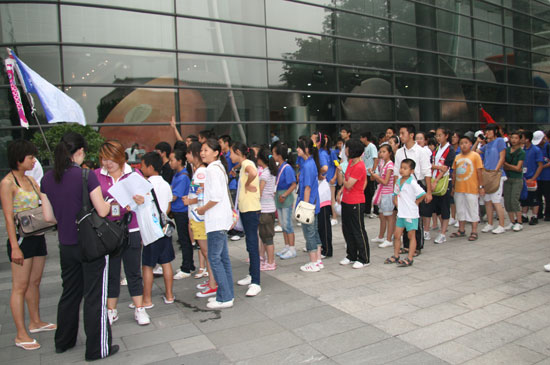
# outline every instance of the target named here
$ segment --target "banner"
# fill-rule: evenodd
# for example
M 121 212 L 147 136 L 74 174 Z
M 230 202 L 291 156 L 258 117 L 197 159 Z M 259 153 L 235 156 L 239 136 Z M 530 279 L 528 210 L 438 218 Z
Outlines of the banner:
M 11 92 L 15 102 L 17 108 L 21 126 L 27 129 L 29 128 L 29 124 L 26 118 L 23 105 L 20 96 L 20 94 L 15 82 L 15 78 L 14 69 L 16 64 L 14 58 L 8 57 L 10 58 L 5 59 L 5 66 L 9 81 L 10 85 Z
M 23 62 L 10 50 L 10 53 L 15 60 L 23 82 L 28 93 L 34 93 L 38 95 L 44 109 L 48 123 L 69 122 L 75 122 L 82 125 L 86 125 L 85 117 L 82 109 L 78 103 L 55 86 L 51 84 L 30 68 Z

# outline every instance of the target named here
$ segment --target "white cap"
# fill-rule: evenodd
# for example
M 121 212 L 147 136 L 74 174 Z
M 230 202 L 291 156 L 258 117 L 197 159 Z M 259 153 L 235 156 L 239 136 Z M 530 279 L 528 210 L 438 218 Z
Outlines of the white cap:
M 544 139 L 545 135 L 543 131 L 538 130 L 533 133 L 532 144 L 536 145 L 540 144 L 543 139 Z
M 484 134 L 482 130 L 479 130 L 475 132 L 474 137 L 477 138 L 481 135 L 484 136 Z

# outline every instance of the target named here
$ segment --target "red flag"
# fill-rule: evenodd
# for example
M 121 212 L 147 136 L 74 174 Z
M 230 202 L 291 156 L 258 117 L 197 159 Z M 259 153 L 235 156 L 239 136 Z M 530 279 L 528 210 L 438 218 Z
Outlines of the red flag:
M 489 124 L 496 124 L 496 123 L 489 113 L 486 112 L 483 107 L 480 106 L 479 118 L 481 122 L 481 129 L 485 129 L 486 125 Z

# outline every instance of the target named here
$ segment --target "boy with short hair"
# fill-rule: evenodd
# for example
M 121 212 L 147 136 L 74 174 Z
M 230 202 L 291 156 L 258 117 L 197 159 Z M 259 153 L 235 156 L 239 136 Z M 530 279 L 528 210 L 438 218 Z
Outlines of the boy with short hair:
M 394 255 L 385 260 L 385 264 L 398 263 L 400 267 L 405 267 L 410 266 L 414 263 L 413 256 L 416 250 L 416 232 L 419 226 L 419 204 L 425 198 L 426 194 L 424 190 L 411 175 L 412 175 L 417 164 L 411 159 L 405 158 L 401 163 L 399 171 L 400 178 L 396 182 L 394 188 L 394 204 L 398 209 L 396 227 L 394 233 Z M 409 246 L 408 257 L 402 260 L 400 259 L 401 237 L 406 229 L 409 240 Z
M 532 215 L 528 225 L 534 225 L 538 224 L 538 218 L 539 204 L 537 192 L 537 179 L 542 171 L 543 167 L 543 156 L 540 148 L 532 143 L 533 136 L 533 132 L 529 131 L 523 131 L 521 134 L 521 140 L 524 145 L 525 156 L 524 169 L 524 176 L 528 191 L 526 200 L 521 200 L 522 214 L 523 214 L 522 219 L 523 222 L 527 221 L 527 215 L 530 207 L 532 210 Z
M 144 246 L 142 254 L 143 286 L 143 305 L 148 309 L 153 307 L 152 299 L 153 269 L 159 263 L 162 267 L 165 286 L 165 296 L 163 297 L 165 304 L 170 304 L 174 303 L 175 297 L 172 290 L 173 286 L 173 271 L 171 263 L 175 258 L 171 237 L 163 236 L 156 241 L 148 245 Z M 138 195 L 134 196 L 134 201 L 139 205 L 143 204 L 147 198 L 153 206 L 153 210 L 157 209 L 154 201 L 155 197 L 161 210 L 158 215 L 169 214 L 170 203 L 173 197 L 170 185 L 160 176 L 163 162 L 161 156 L 155 152 L 149 152 L 144 155 L 141 160 L 141 171 L 143 174 L 153 186 L 154 195 L 150 191 L 145 197 Z
M 465 226 L 466 222 L 472 222 L 472 231 L 467 241 L 474 241 L 478 239 L 477 229 L 479 221 L 479 196 L 484 196 L 485 194 L 482 175 L 483 163 L 480 156 L 477 152 L 471 151 L 472 146 L 472 142 L 468 136 L 461 136 L 459 142 L 461 153 L 456 156 L 453 165 L 453 187 L 452 192 L 456 205 L 457 219 L 459 222 L 459 227 L 458 231 L 452 234 L 450 238 L 465 237 Z
M 503 185 L 503 193 L 505 208 L 509 215 L 510 224 L 504 228 L 508 230 L 512 229 L 517 232 L 523 230 L 522 221 L 522 217 L 520 205 L 520 197 L 523 186 L 523 166 L 525 158 L 525 152 L 521 147 L 521 139 L 518 131 L 510 133 L 509 140 L 511 147 L 506 148 L 505 161 L 503 166 L 506 173 L 507 179 Z

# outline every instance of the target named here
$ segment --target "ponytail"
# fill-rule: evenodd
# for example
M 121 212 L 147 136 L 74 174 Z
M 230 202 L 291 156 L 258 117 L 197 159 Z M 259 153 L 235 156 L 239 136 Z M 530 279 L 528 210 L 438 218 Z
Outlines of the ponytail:
M 255 153 L 253 149 L 248 147 L 247 145 L 239 141 L 234 141 L 230 148 L 235 152 L 238 151 L 247 159 L 251 161 L 255 164 L 256 164 L 256 158 Z
M 257 158 L 267 165 L 271 174 L 271 175 L 276 176 L 278 172 L 278 167 L 273 157 L 269 154 L 269 150 L 265 147 L 262 147 L 259 152 Z
M 63 136 L 55 148 L 54 153 L 54 178 L 57 183 L 60 183 L 66 170 L 72 165 L 72 157 L 76 151 L 82 148 L 87 149 L 87 144 L 83 136 L 75 132 L 66 132 Z
M 228 165 L 224 155 L 223 155 L 220 144 L 219 143 L 216 139 L 212 138 L 208 138 L 204 143 L 209 148 L 216 152 L 218 152 L 218 158 L 226 171 L 226 173 L 228 169 Z
M 298 139 L 297 147 L 301 149 L 309 155 L 313 157 L 317 170 L 319 179 L 321 176 L 321 169 L 319 157 L 319 151 L 312 140 L 310 140 L 300 139 L 299 141 Z

